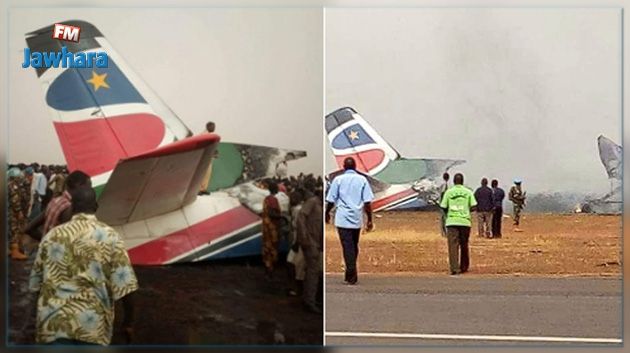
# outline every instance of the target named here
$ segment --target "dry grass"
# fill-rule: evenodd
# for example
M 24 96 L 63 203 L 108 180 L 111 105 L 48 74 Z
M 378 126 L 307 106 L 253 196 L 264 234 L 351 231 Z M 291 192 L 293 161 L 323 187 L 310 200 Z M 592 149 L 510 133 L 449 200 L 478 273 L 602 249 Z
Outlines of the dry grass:
M 563 215 L 551 214 L 525 214 L 521 227 L 525 232 L 517 233 L 512 230 L 511 219 L 504 218 L 502 239 L 489 239 L 476 237 L 476 224 L 473 224 L 470 241 L 471 261 L 470 273 L 497 275 L 619 275 L 621 271 L 621 216 L 613 216 L 578 214 Z M 365 273 L 394 273 L 401 272 L 424 273 L 445 273 L 448 269 L 446 240 L 439 233 L 439 214 L 430 212 L 383 212 L 375 219 L 376 231 L 362 234 L 360 242 L 359 271 Z M 327 224 L 326 231 L 326 272 L 343 272 L 343 263 L 340 245 L 335 228 Z

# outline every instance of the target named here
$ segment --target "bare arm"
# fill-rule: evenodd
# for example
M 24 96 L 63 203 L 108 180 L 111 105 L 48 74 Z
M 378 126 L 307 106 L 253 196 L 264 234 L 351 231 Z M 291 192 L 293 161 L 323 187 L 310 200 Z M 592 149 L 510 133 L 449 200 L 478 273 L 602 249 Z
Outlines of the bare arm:
M 334 203 L 330 202 L 327 202 L 326 207 L 325 215 L 325 219 L 326 223 L 330 223 L 331 214 L 330 216 L 330 214 L 334 206 Z
M 366 213 L 367 217 L 367 231 L 371 231 L 373 228 L 372 213 L 372 209 L 371 202 L 366 202 L 364 205 L 364 209 Z

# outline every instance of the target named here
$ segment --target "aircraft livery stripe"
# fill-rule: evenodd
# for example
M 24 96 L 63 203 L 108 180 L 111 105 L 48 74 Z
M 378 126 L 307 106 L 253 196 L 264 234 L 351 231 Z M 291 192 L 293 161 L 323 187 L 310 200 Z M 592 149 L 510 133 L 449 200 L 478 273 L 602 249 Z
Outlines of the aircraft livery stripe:
M 186 228 L 161 237 L 153 241 L 148 242 L 131 249 L 128 252 L 132 263 L 139 264 L 162 264 L 174 258 L 190 251 L 206 243 L 208 243 L 224 235 L 245 227 L 249 224 L 260 221 L 259 216 L 243 206 L 239 206 Z
M 343 164 L 344 160 L 348 157 L 353 157 L 357 165 L 357 170 L 364 173 L 372 175 L 372 172 L 378 168 L 385 161 L 385 153 L 380 149 L 372 149 L 365 151 L 358 151 L 354 153 L 339 155 L 335 155 L 336 160 L 339 167 L 343 169 Z
M 226 238 L 216 241 L 216 243 L 209 243 L 205 246 L 182 258 L 175 261 L 179 263 L 190 262 L 194 260 L 198 260 L 203 257 L 207 257 L 211 253 L 224 249 L 238 242 L 246 239 L 260 233 L 262 229 L 261 224 L 252 223 L 249 227 L 242 229 L 236 233 Z
M 403 191 L 377 200 L 373 202 L 373 210 L 379 210 L 384 207 L 388 206 L 389 204 L 394 203 L 400 201 L 404 198 L 415 195 L 417 193 L 412 189 L 408 189 Z
M 92 177 L 109 171 L 113 170 L 119 160 L 152 150 L 159 146 L 162 141 L 165 131 L 165 126 L 160 118 L 151 114 L 129 114 L 97 119 L 90 119 L 69 123 L 53 122 L 70 171 L 80 169 Z

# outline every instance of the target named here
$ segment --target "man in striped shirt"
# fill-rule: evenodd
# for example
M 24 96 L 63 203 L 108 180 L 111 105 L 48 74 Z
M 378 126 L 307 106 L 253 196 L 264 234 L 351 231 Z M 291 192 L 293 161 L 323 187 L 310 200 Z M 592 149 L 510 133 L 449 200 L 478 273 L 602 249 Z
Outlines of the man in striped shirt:
M 39 240 L 53 228 L 59 224 L 67 222 L 72 217 L 71 204 L 71 192 L 82 187 L 86 187 L 91 188 L 91 180 L 88 174 L 78 170 L 68 175 L 65 181 L 65 190 L 61 195 L 52 199 L 43 213 L 42 213 L 26 227 L 25 232 L 34 238 Z M 36 230 L 43 224 L 42 233 L 38 235 Z

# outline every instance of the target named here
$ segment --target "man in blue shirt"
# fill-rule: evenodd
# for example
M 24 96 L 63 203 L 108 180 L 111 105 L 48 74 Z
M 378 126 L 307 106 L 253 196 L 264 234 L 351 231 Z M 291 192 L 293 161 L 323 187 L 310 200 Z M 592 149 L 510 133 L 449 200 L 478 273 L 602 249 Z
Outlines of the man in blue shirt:
M 492 220 L 492 234 L 493 238 L 501 238 L 502 236 L 501 226 L 503 214 L 503 210 L 502 205 L 505 197 L 505 193 L 503 189 L 498 186 L 498 179 L 493 179 L 491 183 L 493 194 L 493 204 L 494 206 Z
M 344 173 L 334 178 L 331 183 L 326 199 L 327 203 L 326 210 L 326 222 L 330 223 L 330 212 L 336 205 L 335 220 L 334 224 L 337 228 L 343 250 L 345 266 L 345 281 L 349 284 L 356 284 L 358 279 L 357 272 L 356 263 L 358 255 L 358 245 L 361 228 L 363 224 L 363 212 L 367 213 L 367 220 L 366 231 L 371 231 L 373 228 L 371 202 L 374 197 L 367 178 L 356 171 L 356 161 L 351 157 L 344 159 Z

